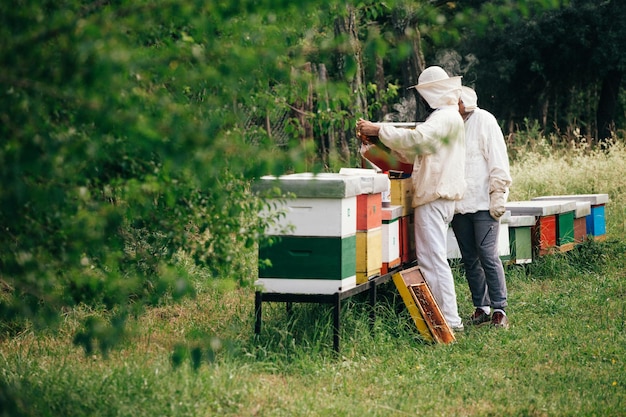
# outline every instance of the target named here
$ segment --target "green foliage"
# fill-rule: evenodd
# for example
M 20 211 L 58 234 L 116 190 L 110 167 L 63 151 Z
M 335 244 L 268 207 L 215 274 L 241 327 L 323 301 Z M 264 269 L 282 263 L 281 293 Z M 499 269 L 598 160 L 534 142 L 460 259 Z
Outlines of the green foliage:
M 523 56 L 537 75 L 555 71 L 539 52 L 562 34 L 555 31 L 549 38 L 531 23 L 559 21 L 565 12 L 541 14 L 558 2 L 461 2 L 362 2 L 355 5 L 335 2 L 212 2 L 147 0 L 106 2 L 23 0 L 0 5 L 0 108 L 0 286 L 0 330 L 4 336 L 53 325 L 72 307 L 83 304 L 106 312 L 104 319 L 86 319 L 73 340 L 90 352 L 99 348 L 106 352 L 123 336 L 126 323 L 149 306 L 160 306 L 193 294 L 197 288 L 180 256 L 205 269 L 205 279 L 228 278 L 247 286 L 254 276 L 242 263 L 261 241 L 267 220 L 256 215 L 265 205 L 250 192 L 250 182 L 261 175 L 300 171 L 323 171 L 358 165 L 357 143 L 354 139 L 355 95 L 351 84 L 360 70 L 365 74 L 369 117 L 387 112 L 388 108 L 407 94 L 405 87 L 416 76 L 414 55 L 424 51 L 430 56 L 463 40 L 464 28 L 480 10 L 474 29 L 478 35 L 492 36 L 479 25 L 508 24 L 537 42 Z M 610 58 L 620 45 L 619 28 L 611 25 L 605 49 L 592 55 L 594 64 Z M 337 22 L 355 10 L 355 39 L 337 31 Z M 502 58 L 496 69 L 506 82 L 517 63 Z M 548 155 L 549 144 L 538 139 L 532 150 Z M 508 33 L 505 47 L 519 51 Z M 567 12 L 581 18 L 566 2 L 560 2 Z M 603 14 L 617 5 L 603 2 Z M 537 137 L 543 131 L 526 120 Z M 382 67 L 382 79 L 372 81 Z M 501 32 L 488 39 L 503 40 Z M 577 103 L 587 99 L 579 91 Z M 621 60 L 611 64 L 619 70 Z
M 606 137 L 603 124 L 608 120 L 618 126 L 624 125 L 623 109 L 616 107 L 617 96 L 624 93 L 620 85 L 624 72 L 623 55 L 614 52 L 624 49 L 624 35 L 622 26 L 614 24 L 626 14 L 623 2 L 609 1 L 600 3 L 587 0 L 575 0 L 566 2 L 548 1 L 500 2 L 481 2 L 478 8 L 464 9 L 467 39 L 458 45 L 458 51 L 463 58 L 473 57 L 466 62 L 465 78 L 476 86 L 479 96 L 479 105 L 495 112 L 497 117 L 509 125 L 522 123 L 525 118 L 539 120 L 547 132 L 579 128 L 588 137 L 602 139 Z
M 97 345 L 105 350 L 122 335 L 127 316 L 139 313 L 144 305 L 155 305 L 193 293 L 193 284 L 174 256 L 184 250 L 209 271 L 209 279 L 236 276 L 243 285 L 250 282 L 236 265 L 242 251 L 252 251 L 264 227 L 256 215 L 263 204 L 249 193 L 249 180 L 259 175 L 303 168 L 308 151 L 297 145 L 298 132 L 293 130 L 282 148 L 268 139 L 268 132 L 248 136 L 245 109 L 261 106 L 268 110 L 285 105 L 271 100 L 271 85 L 290 85 L 291 67 L 302 64 L 301 41 L 303 30 L 296 20 L 316 15 L 310 4 L 293 5 L 246 2 L 235 4 L 144 0 L 137 2 L 41 2 L 25 0 L 0 5 L 0 28 L 3 44 L 0 50 L 0 138 L 0 228 L 0 279 L 4 291 L 0 296 L 0 331 L 14 334 L 33 324 L 44 327 L 54 323 L 65 309 L 81 303 L 110 311 L 111 320 L 87 321 L 75 340 L 89 352 Z M 289 15 L 293 26 L 280 23 Z M 298 93 L 294 87 L 288 97 Z

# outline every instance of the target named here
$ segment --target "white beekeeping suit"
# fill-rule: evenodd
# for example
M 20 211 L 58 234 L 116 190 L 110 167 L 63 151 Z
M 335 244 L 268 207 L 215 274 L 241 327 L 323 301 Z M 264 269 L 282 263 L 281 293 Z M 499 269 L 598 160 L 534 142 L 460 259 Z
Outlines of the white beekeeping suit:
M 416 88 L 420 94 L 435 111 L 421 124 L 417 125 L 415 129 L 403 129 L 390 126 L 381 126 L 378 135 L 381 142 L 413 163 L 412 181 L 414 188 L 412 204 L 414 208 L 414 227 L 417 261 L 446 321 L 454 331 L 462 331 L 464 327 L 458 312 L 453 276 L 447 260 L 447 236 L 448 224 L 452 221 L 456 201 L 462 198 L 465 188 L 465 150 L 464 141 L 465 133 L 463 120 L 458 111 L 458 104 L 461 92 L 461 77 L 449 77 L 443 68 L 434 66 L 426 69 L 420 74 Z
M 490 113 L 477 107 L 477 96 L 473 89 L 463 87 L 461 97 L 467 112 L 470 112 L 465 122 L 466 139 L 465 143 L 466 151 L 465 179 L 467 186 L 463 199 L 457 202 L 455 212 L 463 214 L 468 213 L 474 213 L 480 210 L 490 210 L 492 217 L 497 219 L 504 214 L 504 206 L 512 180 L 510 175 L 509 162 L 506 146 L 502 132 L 494 116 Z
M 428 103 L 435 110 L 424 123 L 418 124 L 414 130 L 397 128 L 390 126 L 382 126 L 379 133 L 380 140 L 387 146 L 403 156 L 406 161 L 413 162 L 414 166 L 412 177 L 414 187 L 413 208 L 441 198 L 449 200 L 459 200 L 463 195 L 465 189 L 464 172 L 465 155 L 464 140 L 464 127 L 462 119 L 458 113 L 458 102 L 461 90 L 461 77 L 448 77 L 447 73 L 439 67 L 429 67 L 420 76 L 417 90 Z
M 499 219 L 505 212 L 505 204 L 511 180 L 506 145 L 500 128 L 494 116 L 477 106 L 477 96 L 473 89 L 463 86 L 459 108 L 459 112 L 465 121 L 466 155 L 465 177 L 467 184 L 467 189 L 463 199 L 456 202 L 455 213 L 451 224 L 462 256 L 462 262 L 475 310 L 468 320 L 469 324 L 478 326 L 489 323 L 496 328 L 508 328 L 509 321 L 505 311 L 508 304 L 508 298 L 505 273 L 498 252 L 499 230 Z

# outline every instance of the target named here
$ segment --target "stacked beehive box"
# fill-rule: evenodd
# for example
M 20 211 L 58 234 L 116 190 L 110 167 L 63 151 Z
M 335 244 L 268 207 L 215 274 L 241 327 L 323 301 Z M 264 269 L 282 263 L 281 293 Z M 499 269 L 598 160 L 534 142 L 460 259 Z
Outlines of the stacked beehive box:
M 357 197 L 356 253 L 356 284 L 366 283 L 371 278 L 381 275 L 383 262 L 383 248 L 382 193 L 389 191 L 390 185 L 387 175 L 378 173 L 372 169 L 342 168 L 339 174 L 360 178 L 360 193 Z
M 508 221 L 509 229 L 509 236 L 510 256 L 509 263 L 516 264 L 524 264 L 531 263 L 533 259 L 532 230 L 535 226 L 536 220 L 535 216 L 531 215 L 519 215 L 515 216 L 511 216 Z
M 401 243 L 400 236 L 400 222 L 402 211 L 402 207 L 398 205 L 392 205 L 389 207 L 383 207 L 382 223 L 383 239 L 382 243 L 383 251 L 382 260 L 383 264 L 381 273 L 385 274 L 390 270 L 397 267 L 402 263 L 400 255 L 400 247 Z
M 531 227 L 533 250 L 538 257 L 555 251 L 571 249 L 574 236 L 573 222 L 574 212 L 576 208 L 576 202 L 565 200 L 561 201 L 549 200 L 541 201 L 521 201 L 507 202 L 506 209 L 511 212 L 512 216 L 527 215 L 535 216 L 535 225 Z
M 409 177 L 407 178 L 390 178 L 391 184 L 391 204 L 396 205 L 401 207 L 401 213 L 399 221 L 400 243 L 400 257 L 402 263 L 410 263 L 416 259 L 415 246 L 414 221 L 414 211 L 412 207 L 413 191 L 412 179 Z
M 580 202 L 581 201 L 589 202 L 590 206 L 590 213 L 585 217 L 586 221 L 586 234 L 595 240 L 602 241 L 606 239 L 606 219 L 605 206 L 609 199 L 608 194 L 577 194 L 573 195 L 557 195 L 536 197 L 532 200 L 541 201 L 561 201 L 563 200 Z
M 574 236 L 575 244 L 579 244 L 584 242 L 587 238 L 587 219 L 591 214 L 591 203 L 588 201 L 576 201 L 576 207 L 574 219 Z
M 318 294 L 331 294 L 351 288 L 356 285 L 356 256 L 357 197 L 361 192 L 361 181 L 360 177 L 335 174 L 322 174 L 302 173 L 277 177 L 269 176 L 262 177 L 254 186 L 255 191 L 262 193 L 276 189 L 283 193 L 292 193 L 296 198 L 284 199 L 269 199 L 272 210 L 285 213 L 279 222 L 266 231 L 267 235 L 274 236 L 277 242 L 271 246 L 259 248 L 259 258 L 270 262 L 272 266 L 259 268 L 259 278 L 256 283 L 264 292 Z

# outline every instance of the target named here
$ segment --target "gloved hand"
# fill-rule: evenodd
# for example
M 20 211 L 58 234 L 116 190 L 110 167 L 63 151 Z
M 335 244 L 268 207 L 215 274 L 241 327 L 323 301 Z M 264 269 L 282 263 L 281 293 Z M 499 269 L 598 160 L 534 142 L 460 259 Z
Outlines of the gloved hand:
M 492 218 L 498 221 L 506 211 L 505 204 L 505 191 L 494 191 L 490 193 L 490 197 L 489 212 Z

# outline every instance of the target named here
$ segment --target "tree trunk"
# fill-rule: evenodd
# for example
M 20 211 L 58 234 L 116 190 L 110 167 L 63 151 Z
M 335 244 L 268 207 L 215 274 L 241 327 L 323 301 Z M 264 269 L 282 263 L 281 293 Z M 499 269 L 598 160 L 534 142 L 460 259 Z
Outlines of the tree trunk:
M 348 41 L 346 52 L 354 61 L 355 68 L 354 75 L 349 79 L 351 90 L 354 95 L 353 107 L 351 113 L 356 117 L 361 117 L 368 118 L 368 109 L 365 84 L 364 80 L 365 76 L 363 64 L 363 55 L 362 46 L 358 36 L 358 25 L 355 8 L 350 5 L 346 5 L 347 12 L 345 16 L 339 17 L 335 20 L 335 33 L 336 37 L 347 37 Z M 343 156 L 346 160 L 352 159 L 354 154 L 358 153 L 358 144 L 356 140 L 351 140 L 354 136 L 354 129 L 347 132 L 343 129 L 339 129 L 338 136 L 339 145 Z M 340 56 L 338 62 L 338 69 L 346 75 L 346 56 Z M 351 74 L 347 74 L 349 78 Z
M 362 46 L 358 36 L 358 23 L 356 19 L 356 10 L 352 5 L 346 5 L 347 11 L 346 15 L 335 19 L 335 33 L 338 38 L 345 35 L 348 40 L 347 53 L 351 54 L 351 58 L 354 59 L 355 69 L 354 76 L 349 80 L 351 89 L 354 93 L 354 114 L 365 117 L 367 114 L 367 104 L 366 91 L 364 81 L 364 71 L 362 59 Z M 339 69 L 345 73 L 346 69 L 346 58 L 342 55 L 339 59 Z
M 622 71 L 614 70 L 610 70 L 603 79 L 596 116 L 598 132 L 598 140 L 602 143 L 612 137 L 615 121 L 615 117 L 618 104 L 618 98 L 619 90 L 623 75 Z
M 320 140 L 323 154 L 325 158 L 335 152 L 336 148 L 334 126 L 330 125 L 323 129 L 319 129 L 322 134 Z M 330 109 L 330 100 L 327 87 L 328 78 L 326 66 L 322 63 L 318 65 L 318 75 L 317 80 L 320 85 L 321 83 L 320 93 L 323 89 L 323 98 L 325 105 L 325 109 Z M 326 131 L 326 134 L 322 133 Z
M 417 21 L 413 19 L 408 20 L 394 16 L 393 24 L 400 42 L 410 41 L 412 48 L 412 54 L 406 59 L 402 69 L 405 98 L 412 94 L 415 98 L 416 107 L 415 110 L 414 121 L 423 120 L 429 112 L 429 107 L 424 103 L 416 89 L 409 88 L 416 85 L 420 74 L 425 69 L 426 65 L 421 43 L 421 36 Z
M 376 53 L 376 69 L 375 80 L 377 88 L 376 91 L 376 98 L 377 102 L 382 102 L 382 93 L 386 88 L 383 58 Z M 383 118 L 389 111 L 387 103 L 383 103 L 380 109 L 377 110 L 377 114 L 371 116 L 377 120 L 382 120 Z

